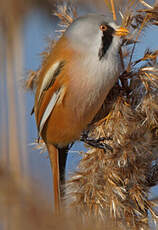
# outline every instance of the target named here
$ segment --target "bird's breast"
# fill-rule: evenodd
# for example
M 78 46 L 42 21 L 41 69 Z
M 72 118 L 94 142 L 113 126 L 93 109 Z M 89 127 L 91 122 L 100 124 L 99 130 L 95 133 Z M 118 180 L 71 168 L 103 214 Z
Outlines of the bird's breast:
M 80 64 L 76 63 L 73 64 L 74 69 L 71 68 L 70 73 L 70 82 L 69 86 L 70 98 L 72 95 L 73 101 L 73 106 L 72 106 L 76 111 L 78 107 L 80 111 L 78 115 L 80 118 L 85 117 L 83 118 L 91 116 L 90 120 L 95 115 L 103 103 L 108 93 L 115 83 L 118 77 L 119 73 L 118 69 L 119 65 L 118 56 L 114 57 L 110 60 L 99 61 L 94 58 L 86 58 L 82 60 Z

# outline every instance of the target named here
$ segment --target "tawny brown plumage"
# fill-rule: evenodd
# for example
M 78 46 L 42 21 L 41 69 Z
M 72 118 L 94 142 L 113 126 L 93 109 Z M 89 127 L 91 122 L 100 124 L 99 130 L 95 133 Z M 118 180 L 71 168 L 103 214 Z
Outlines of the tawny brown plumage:
M 47 144 L 55 144 L 61 146 L 65 146 L 75 140 L 79 138 L 81 133 L 88 123 L 92 120 L 96 113 L 98 109 L 100 103 L 98 100 L 98 106 L 92 108 L 80 117 L 80 107 L 78 107 L 78 110 L 73 110 L 72 103 L 76 103 L 76 101 L 72 101 L 70 76 L 67 74 L 73 59 L 79 58 L 80 53 L 77 53 L 69 49 L 68 41 L 64 38 L 61 38 L 54 48 L 48 59 L 46 64 L 41 72 L 38 86 L 36 94 L 35 107 L 35 114 L 38 127 L 40 122 L 43 114 L 54 92 L 60 88 L 60 87 L 64 87 L 64 95 L 59 96 L 61 98 L 55 107 L 44 128 L 41 134 L 42 138 L 46 141 Z M 65 59 L 67 63 L 63 68 L 61 73 L 57 77 L 53 85 L 46 91 L 45 91 L 41 97 L 40 103 L 38 102 L 38 98 L 42 82 L 46 72 L 56 61 L 61 61 Z M 82 71 L 81 69 L 79 73 L 76 72 L 76 76 L 81 77 Z M 59 125 L 53 125 L 57 123 Z
M 123 36 L 127 34 L 127 29 L 119 28 L 113 23 L 107 24 L 103 15 L 88 15 L 90 16 L 80 18 L 74 22 L 56 44 L 44 64 L 39 75 L 39 79 L 35 99 L 35 116 L 39 134 L 46 143 L 49 153 L 54 181 L 55 208 L 59 210 L 59 178 L 64 181 L 63 175 L 59 175 L 58 165 L 62 164 L 62 172 L 65 167 L 66 160 L 66 156 L 60 156 L 64 151 L 60 150 L 79 138 L 82 132 L 92 120 L 100 108 L 110 90 L 116 81 L 119 74 L 119 61 L 118 52 L 120 45 L 120 36 Z M 57 149 L 55 148 L 59 148 L 59 154 Z M 103 24 L 104 26 L 99 26 Z

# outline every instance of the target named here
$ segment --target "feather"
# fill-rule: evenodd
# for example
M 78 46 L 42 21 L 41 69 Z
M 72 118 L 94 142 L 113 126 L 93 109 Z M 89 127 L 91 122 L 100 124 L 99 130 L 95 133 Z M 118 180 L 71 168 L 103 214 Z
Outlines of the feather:
M 51 99 L 44 113 L 40 122 L 39 129 L 39 134 L 41 134 L 43 128 L 45 123 L 50 115 L 54 108 L 56 103 L 60 96 L 60 90 L 62 89 L 60 89 L 53 94 Z
M 31 117 L 34 113 L 34 105 L 33 107 L 30 114 L 31 114 Z
M 50 101 L 47 106 L 45 111 L 41 119 L 39 126 L 39 135 L 40 135 L 46 122 L 53 110 L 55 106 L 59 101 L 60 104 L 63 98 L 64 98 L 65 92 L 66 92 L 65 87 L 62 87 L 56 91 L 52 96 Z
M 45 76 L 42 83 L 39 94 L 38 98 L 38 102 L 40 99 L 43 91 L 48 89 L 54 82 L 56 80 L 57 74 L 58 76 L 61 70 L 64 65 L 64 61 L 59 61 L 55 63 L 49 68 L 49 69 L 45 75 Z

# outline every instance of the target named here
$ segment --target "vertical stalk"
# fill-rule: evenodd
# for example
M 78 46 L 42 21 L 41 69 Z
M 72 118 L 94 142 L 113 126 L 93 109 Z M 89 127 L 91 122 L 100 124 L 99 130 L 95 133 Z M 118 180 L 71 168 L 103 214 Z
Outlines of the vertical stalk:
M 5 168 L 7 165 L 8 156 L 7 139 L 7 118 L 6 101 L 5 84 L 5 74 L 6 76 L 5 69 L 5 65 L 6 63 L 4 38 L 2 31 L 1 29 L 0 31 L 0 35 L 1 33 L 0 40 L 0 57 L 2 57 L 0 63 L 0 77 L 1 81 L 0 88 L 0 97 L 1 115 L 0 121 L 1 125 L 1 129 L 2 131 L 0 136 L 0 140 L 1 152 L 0 151 L 1 157 L 0 159 L 3 163 L 3 167 Z
M 11 39 L 6 45 L 6 57 L 7 61 L 6 70 L 6 82 L 8 101 L 8 144 L 9 150 L 8 148 L 9 156 L 9 163 L 8 161 L 9 167 L 10 169 L 17 174 L 18 178 L 20 176 L 21 172 L 20 160 L 19 143 L 18 133 L 17 126 L 17 121 L 16 110 L 17 112 L 16 106 L 15 87 L 14 69 L 13 62 L 14 55 L 13 54 L 13 44 Z
M 28 170 L 28 164 L 27 145 L 27 139 L 26 120 L 26 109 L 25 105 L 26 105 L 24 94 L 24 90 L 22 90 L 22 76 L 24 75 L 23 70 L 23 42 L 22 31 L 22 27 L 21 23 L 18 23 L 14 31 L 13 47 L 14 61 L 15 80 L 16 85 L 15 86 L 17 90 L 17 106 L 18 115 L 17 113 L 18 123 L 18 132 L 20 136 L 20 144 L 19 142 L 20 148 L 21 166 L 22 170 L 21 173 L 25 176 L 27 176 Z

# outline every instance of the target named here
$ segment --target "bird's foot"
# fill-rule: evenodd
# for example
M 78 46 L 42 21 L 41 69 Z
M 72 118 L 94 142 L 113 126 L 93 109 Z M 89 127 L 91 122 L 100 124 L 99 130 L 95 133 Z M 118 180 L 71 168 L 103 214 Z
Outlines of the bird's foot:
M 101 137 L 97 139 L 96 139 L 89 137 L 88 137 L 87 133 L 85 133 L 81 136 L 80 141 L 82 141 L 91 146 L 97 148 L 102 149 L 106 152 L 107 150 L 111 150 L 109 151 L 113 152 L 113 150 L 111 146 L 105 143 L 103 143 L 103 141 L 108 140 L 113 140 L 109 137 Z

